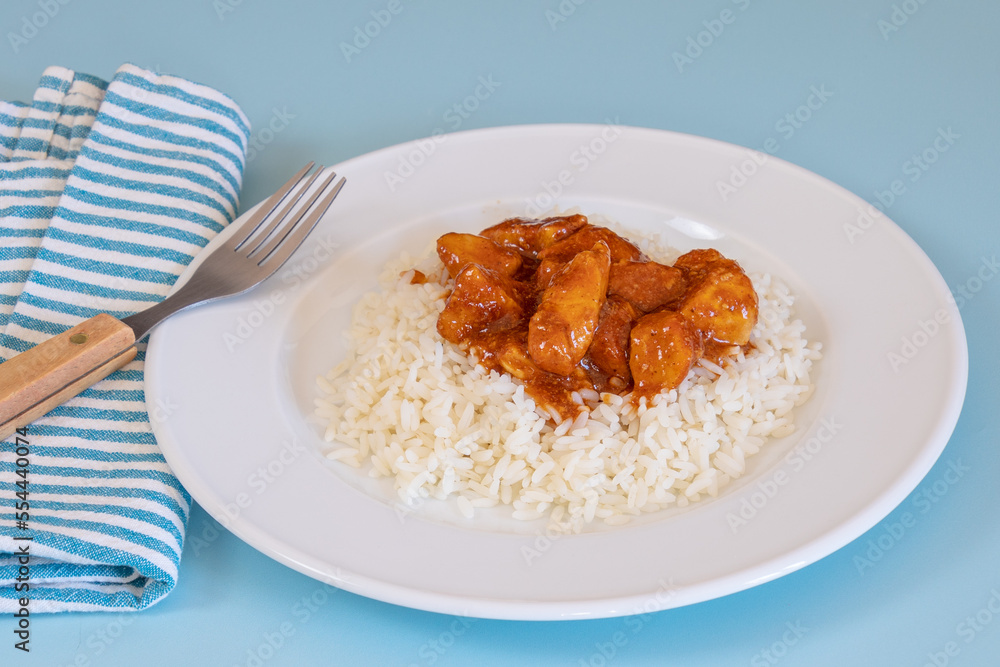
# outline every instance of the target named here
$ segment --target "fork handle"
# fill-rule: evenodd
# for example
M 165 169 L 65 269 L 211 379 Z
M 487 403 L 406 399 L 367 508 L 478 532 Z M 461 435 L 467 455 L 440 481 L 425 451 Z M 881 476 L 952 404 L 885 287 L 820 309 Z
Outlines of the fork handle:
M 134 333 L 129 326 L 108 314 L 99 314 L 46 341 L 0 364 L 0 440 L 7 438 L 15 432 L 131 361 L 136 354 Z

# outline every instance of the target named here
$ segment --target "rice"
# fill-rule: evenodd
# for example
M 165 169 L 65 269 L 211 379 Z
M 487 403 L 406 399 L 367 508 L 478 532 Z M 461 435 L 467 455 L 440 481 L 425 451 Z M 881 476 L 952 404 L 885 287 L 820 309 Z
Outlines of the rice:
M 378 291 L 366 294 L 356 306 L 347 336 L 348 358 L 318 381 L 317 415 L 326 426 L 327 457 L 342 464 L 365 468 L 372 477 L 393 477 L 401 502 L 412 506 L 425 498 L 454 499 L 459 513 L 471 519 L 478 508 L 508 505 L 514 519 L 529 521 L 543 518 L 574 531 L 595 520 L 617 526 L 640 514 L 686 505 L 718 494 L 726 484 L 745 473 L 747 461 L 770 440 L 794 431 L 793 408 L 811 396 L 811 365 L 821 357 L 819 344 L 806 341 L 803 323 L 793 318 L 794 298 L 785 284 L 767 273 L 750 274 L 759 298 L 759 315 L 748 353 L 739 352 L 721 367 L 703 359 L 678 388 L 635 406 L 629 398 L 609 393 L 591 397 L 597 406 L 574 419 L 555 424 L 511 376 L 486 370 L 436 333 L 436 322 L 448 293 L 444 268 L 430 250 L 418 261 L 405 253 L 383 270 Z M 662 261 L 664 251 L 645 243 L 643 251 Z M 428 276 L 428 283 L 411 284 L 414 268 Z

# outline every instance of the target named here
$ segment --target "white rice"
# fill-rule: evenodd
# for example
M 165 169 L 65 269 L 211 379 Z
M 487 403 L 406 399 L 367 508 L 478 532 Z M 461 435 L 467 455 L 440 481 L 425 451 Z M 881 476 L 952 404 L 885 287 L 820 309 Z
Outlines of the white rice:
M 435 325 L 449 290 L 436 281 L 447 273 L 431 251 L 419 262 L 405 254 L 384 269 L 379 291 L 366 294 L 356 306 L 348 335 L 348 359 L 317 380 L 323 397 L 317 400 L 317 415 L 326 425 L 327 457 L 368 471 L 371 476 L 392 476 L 401 501 L 410 505 L 427 498 L 454 498 L 460 514 L 472 518 L 477 508 L 509 505 L 514 519 L 531 520 L 547 517 L 551 523 L 575 530 L 596 519 L 618 526 L 633 516 L 716 496 L 722 487 L 745 472 L 746 462 L 771 438 L 790 434 L 794 429 L 792 409 L 811 395 L 810 368 L 821 357 L 819 344 L 806 341 L 802 322 L 792 318 L 793 296 L 782 282 L 767 274 L 750 274 L 759 297 L 759 319 L 751 338 L 755 349 L 720 366 L 703 359 L 678 389 L 654 398 L 651 406 L 632 407 L 628 397 L 603 393 L 593 411 L 557 425 L 547 420 L 516 379 L 476 366 L 462 350 L 438 336 Z M 413 267 L 430 277 L 425 284 L 410 284 Z M 646 243 L 642 250 L 662 260 Z

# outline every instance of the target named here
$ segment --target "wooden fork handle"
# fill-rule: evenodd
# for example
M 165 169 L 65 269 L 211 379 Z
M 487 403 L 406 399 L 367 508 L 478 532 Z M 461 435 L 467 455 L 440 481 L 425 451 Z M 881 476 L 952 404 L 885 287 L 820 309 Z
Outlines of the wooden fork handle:
M 44 342 L 0 364 L 0 440 L 7 438 L 15 432 L 131 361 L 136 354 L 134 334 L 129 326 L 108 314 L 99 314 Z

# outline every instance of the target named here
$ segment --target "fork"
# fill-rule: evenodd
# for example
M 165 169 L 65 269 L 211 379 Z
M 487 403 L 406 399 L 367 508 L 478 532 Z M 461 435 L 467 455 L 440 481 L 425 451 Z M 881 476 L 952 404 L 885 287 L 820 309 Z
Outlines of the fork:
M 135 344 L 164 319 L 181 310 L 217 299 L 242 293 L 258 285 L 281 267 L 302 243 L 339 193 L 346 180 L 332 172 L 322 180 L 323 166 L 309 175 L 315 164 L 311 161 L 259 207 L 241 216 L 232 226 L 239 228 L 208 254 L 183 286 L 163 301 L 143 311 L 121 319 L 101 313 L 38 345 L 0 364 L 0 441 L 133 360 L 136 353 Z

